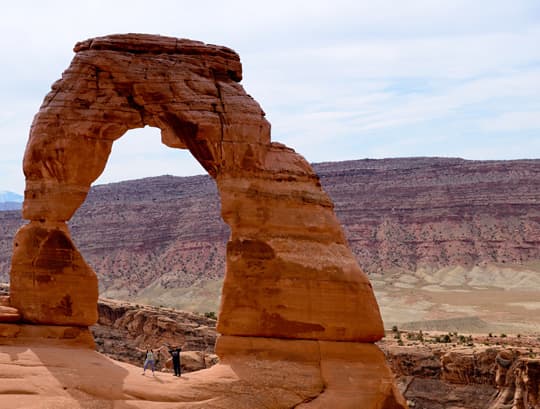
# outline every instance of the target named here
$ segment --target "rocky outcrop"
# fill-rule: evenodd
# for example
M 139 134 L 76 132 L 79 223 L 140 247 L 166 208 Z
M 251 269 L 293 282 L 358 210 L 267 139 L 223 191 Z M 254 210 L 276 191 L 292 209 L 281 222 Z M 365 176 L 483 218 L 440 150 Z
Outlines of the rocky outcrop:
M 100 299 L 98 303 L 99 318 L 97 324 L 91 327 L 92 333 L 96 342 L 97 351 L 115 359 L 135 365 L 140 365 L 144 360 L 144 354 L 137 349 L 148 347 L 154 349 L 167 345 L 173 346 L 182 345 L 182 357 L 183 369 L 188 371 L 202 369 L 215 363 L 214 347 L 217 338 L 216 325 L 216 320 L 192 313 L 165 308 L 160 308 L 112 300 Z M 158 368 L 162 368 L 169 357 L 165 350 L 159 355 L 160 361 Z
M 423 342 L 418 342 L 413 335 L 418 333 L 408 333 L 405 342 L 387 338 L 379 343 L 386 356 L 388 362 L 396 376 L 399 387 L 411 407 L 417 409 L 442 409 L 450 407 L 464 409 L 536 409 L 538 404 L 539 365 L 540 341 L 536 336 L 522 336 L 506 337 L 484 336 L 466 337 L 450 333 L 445 337 L 439 334 L 424 334 Z
M 20 348 L 21 346 L 36 345 L 66 348 L 66 347 L 85 348 L 91 350 L 95 349 L 95 343 L 91 333 L 88 328 L 79 326 L 43 325 L 36 325 L 17 323 L 13 323 L 8 320 L 4 322 L 0 322 L 0 347 L 3 351 L 7 345 L 11 345 Z
M 489 409 L 536 409 L 540 408 L 540 359 L 533 359 L 528 357 L 524 357 L 515 350 L 501 350 L 496 357 L 496 380 L 497 394 Z
M 488 347 L 478 347 L 474 348 L 468 347 L 463 347 L 459 348 L 455 348 L 445 353 L 441 358 L 442 371 L 441 375 L 441 379 L 451 383 L 468 385 L 472 384 L 493 385 L 494 379 L 493 375 L 498 348 Z
M 270 141 L 270 127 L 260 107 L 238 83 L 242 78 L 239 56 L 230 49 L 188 40 L 148 35 L 129 34 L 95 38 L 76 44 L 74 61 L 54 85 L 34 119 L 24 158 L 26 184 L 23 217 L 31 221 L 15 235 L 11 273 L 10 303 L 19 310 L 23 320 L 32 324 L 89 325 L 97 320 L 97 278 L 74 246 L 66 223 L 85 199 L 92 182 L 103 172 L 114 141 L 131 128 L 150 126 L 161 128 L 162 142 L 173 148 L 188 149 L 216 181 L 221 201 L 221 215 L 232 231 L 227 246 L 227 270 L 223 286 L 217 330 L 222 334 L 215 347 L 222 361 L 199 378 L 204 388 L 213 387 L 224 371 L 241 382 L 232 389 L 242 390 L 240 398 L 227 392 L 220 407 L 299 407 L 312 408 L 333 407 L 406 408 L 380 350 L 372 343 L 383 336 L 382 320 L 369 281 L 356 262 L 329 199 L 310 165 L 289 147 Z M 154 325 L 172 330 L 176 322 L 156 319 Z M 134 314 L 132 331 L 145 326 Z M 178 399 L 178 402 L 200 402 L 199 397 Z M 282 378 L 269 378 L 279 367 Z M 368 384 L 358 382 L 367 378 Z

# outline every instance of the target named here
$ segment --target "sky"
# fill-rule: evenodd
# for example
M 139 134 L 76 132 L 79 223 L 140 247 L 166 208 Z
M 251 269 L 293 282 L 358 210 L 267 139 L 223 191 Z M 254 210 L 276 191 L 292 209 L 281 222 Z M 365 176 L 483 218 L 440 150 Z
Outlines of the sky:
M 0 5 L 0 189 L 23 193 L 22 159 L 32 119 L 52 84 L 71 63 L 74 43 L 88 38 L 116 33 L 139 32 L 186 38 L 227 46 L 238 52 L 243 64 L 243 86 L 261 105 L 272 125 L 272 138 L 293 148 L 311 162 L 393 157 L 438 156 L 485 160 L 498 159 L 540 158 L 540 0 L 417 0 L 247 1 L 184 1 L 148 0 L 37 1 L 19 0 Z M 203 170 L 187 151 L 167 148 L 160 143 L 159 129 L 147 128 L 128 132 L 115 143 L 105 171 L 95 184 L 166 174 L 182 175 L 203 174 Z

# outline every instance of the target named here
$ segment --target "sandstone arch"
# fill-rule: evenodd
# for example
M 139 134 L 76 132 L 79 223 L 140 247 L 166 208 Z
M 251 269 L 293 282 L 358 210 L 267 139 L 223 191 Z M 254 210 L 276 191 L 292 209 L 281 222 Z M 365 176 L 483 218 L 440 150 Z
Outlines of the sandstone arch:
M 376 373 L 386 381 L 373 395 L 387 394 L 394 389 L 385 366 L 370 344 L 383 336 L 382 322 L 370 283 L 358 266 L 349 248 L 330 201 L 308 163 L 291 149 L 270 140 L 270 127 L 259 105 L 239 85 L 242 75 L 239 56 L 228 48 L 168 37 L 129 34 L 95 38 L 76 44 L 74 60 L 46 97 L 33 122 L 24 158 L 26 185 L 23 217 L 31 221 L 21 228 L 15 237 L 11 274 L 11 302 L 20 312 L 25 321 L 37 324 L 88 326 L 96 321 L 97 278 L 72 243 L 66 223 L 84 200 L 91 184 L 104 170 L 113 142 L 130 129 L 149 125 L 160 128 L 163 143 L 171 147 L 188 149 L 215 180 L 220 194 L 223 220 L 230 226 L 231 234 L 227 247 L 227 270 L 223 290 L 218 330 L 223 336 L 217 349 L 221 356 L 234 356 L 236 349 L 259 351 L 276 344 L 258 341 L 265 338 L 330 341 L 318 348 L 329 356 L 340 356 L 341 352 L 331 341 L 360 342 L 354 356 L 370 356 Z

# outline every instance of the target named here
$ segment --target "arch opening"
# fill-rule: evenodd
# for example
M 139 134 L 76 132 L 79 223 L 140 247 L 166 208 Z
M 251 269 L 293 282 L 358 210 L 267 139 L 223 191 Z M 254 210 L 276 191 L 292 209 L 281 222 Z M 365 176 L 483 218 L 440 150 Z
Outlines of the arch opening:
M 73 240 L 99 278 L 99 296 L 158 306 L 162 306 L 203 313 L 218 311 L 225 264 L 225 246 L 230 231 L 221 218 L 216 184 L 186 148 L 172 149 L 160 142 L 160 130 L 154 126 L 129 130 L 115 141 L 104 171 L 94 184 L 85 201 L 69 222 Z M 119 176 L 124 181 L 112 180 L 118 183 L 101 184 Z M 112 168 L 113 175 L 106 173 Z
M 113 142 L 112 149 L 103 172 L 92 184 L 93 187 L 99 185 L 124 181 L 165 175 L 180 176 L 190 176 L 206 174 L 205 170 L 186 147 L 175 146 L 176 150 L 163 143 L 160 129 L 152 126 L 146 126 L 142 128 L 129 129 L 120 137 Z

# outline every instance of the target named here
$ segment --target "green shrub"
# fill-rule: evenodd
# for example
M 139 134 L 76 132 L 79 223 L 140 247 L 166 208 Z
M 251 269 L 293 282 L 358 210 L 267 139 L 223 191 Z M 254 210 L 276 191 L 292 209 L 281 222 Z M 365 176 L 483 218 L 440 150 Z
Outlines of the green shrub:
M 214 319 L 217 319 L 217 316 L 215 312 L 211 311 L 212 312 L 205 312 L 204 315 L 206 318 Z

